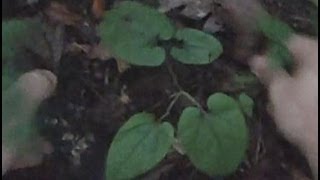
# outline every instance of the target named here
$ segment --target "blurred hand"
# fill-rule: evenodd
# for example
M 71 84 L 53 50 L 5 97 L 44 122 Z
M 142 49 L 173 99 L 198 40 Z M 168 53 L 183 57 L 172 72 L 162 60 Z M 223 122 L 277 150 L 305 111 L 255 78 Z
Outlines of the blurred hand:
M 50 72 L 45 70 L 34 70 L 23 75 L 8 89 L 4 92 L 2 92 L 2 176 L 7 170 L 32 166 L 40 163 L 44 154 L 52 152 L 52 148 L 50 144 L 40 137 L 37 131 L 34 120 L 34 116 L 41 102 L 52 94 L 56 86 L 57 82 L 56 76 Z
M 296 64 L 296 68 L 294 74 L 291 76 L 281 69 L 269 69 L 266 56 L 256 56 L 249 62 L 252 70 L 268 88 L 269 92 L 269 96 L 271 103 L 271 112 L 274 116 L 274 119 L 279 129 L 288 140 L 299 147 L 306 156 L 313 171 L 315 178 L 318 179 L 318 41 L 305 37 L 294 35 L 287 43 L 288 48 L 294 56 L 294 60 Z

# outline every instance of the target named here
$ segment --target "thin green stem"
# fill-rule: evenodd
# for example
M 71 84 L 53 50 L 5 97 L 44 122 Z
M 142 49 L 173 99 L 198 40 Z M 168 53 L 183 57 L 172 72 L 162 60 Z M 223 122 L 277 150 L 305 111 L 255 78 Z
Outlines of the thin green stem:
M 171 102 L 166 110 L 166 111 L 159 119 L 159 121 L 161 121 L 167 117 L 169 114 L 170 116 L 170 113 L 174 105 L 182 94 L 180 93 L 182 92 L 178 92 L 178 93 L 174 95 L 174 98 Z
M 183 95 L 191 102 L 200 109 L 200 111 L 204 114 L 206 114 L 207 113 L 200 104 L 201 103 L 198 103 L 196 99 L 189 94 L 189 93 L 185 91 L 181 91 L 179 92 Z
M 176 94 L 178 95 L 179 93 L 179 96 L 182 95 L 184 96 L 196 106 L 200 109 L 201 113 L 206 114 L 207 114 L 207 113 L 200 104 L 201 103 L 198 103 L 196 99 L 189 94 L 188 92 L 184 91 L 178 82 L 178 79 L 172 68 L 170 64 L 167 64 L 167 67 L 173 81 L 174 85 L 176 85 L 179 90 L 180 91 Z M 167 112 L 164 114 L 165 115 Z

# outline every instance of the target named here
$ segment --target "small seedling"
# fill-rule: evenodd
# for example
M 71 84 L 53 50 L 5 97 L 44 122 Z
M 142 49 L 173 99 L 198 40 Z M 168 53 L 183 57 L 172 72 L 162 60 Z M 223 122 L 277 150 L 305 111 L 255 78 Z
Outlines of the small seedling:
M 196 168 L 205 173 L 211 176 L 226 175 L 235 171 L 244 158 L 248 143 L 248 130 L 245 121 L 244 113 L 248 116 L 252 116 L 253 101 L 248 95 L 240 94 L 238 102 L 231 97 L 221 93 L 216 93 L 210 96 L 207 103 L 208 111 L 205 111 L 195 99 L 188 93 L 183 91 L 176 94 L 163 116 L 157 120 L 153 114 L 143 113 L 139 113 L 133 116 L 122 126 L 112 142 L 108 155 L 106 175 L 108 179 L 132 179 L 146 172 L 152 168 L 163 159 L 173 145 L 174 139 L 177 139 L 181 142 L 182 148 Z M 196 107 L 188 107 L 182 112 L 178 124 L 177 137 L 174 138 L 174 128 L 167 122 L 160 123 L 168 116 L 174 104 L 180 96 L 184 96 L 192 102 Z

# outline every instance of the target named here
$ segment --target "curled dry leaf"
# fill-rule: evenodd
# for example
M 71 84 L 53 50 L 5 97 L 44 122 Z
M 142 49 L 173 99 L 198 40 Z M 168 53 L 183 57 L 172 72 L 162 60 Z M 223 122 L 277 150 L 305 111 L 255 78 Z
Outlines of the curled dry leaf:
M 104 47 L 99 44 L 94 44 L 96 45 L 91 46 L 90 50 L 89 48 L 88 56 L 90 59 L 94 59 L 98 58 L 96 59 L 106 60 L 110 59 L 112 57 L 108 50 Z
M 123 73 L 124 72 L 128 69 L 130 68 L 130 64 L 125 61 L 120 59 L 116 59 L 118 70 L 119 73 Z
M 66 46 L 66 50 L 64 51 L 71 53 L 75 53 L 75 54 L 83 52 L 87 54 L 89 53 L 90 49 L 90 45 L 84 44 L 79 44 L 75 42 L 74 42 L 72 43 L 71 43 L 67 45 Z
M 86 53 L 88 58 L 92 59 L 109 60 L 112 58 L 113 58 L 109 51 L 104 47 L 99 44 L 92 45 L 92 46 L 85 44 L 79 44 L 74 42 L 68 46 L 66 51 L 69 52 L 78 53 L 82 52 Z M 128 63 L 120 59 L 116 59 L 118 70 L 119 73 L 122 73 L 127 70 L 130 66 Z
M 82 19 L 82 18 L 80 15 L 70 11 L 65 5 L 58 2 L 52 1 L 46 9 L 45 7 L 44 14 L 46 15 L 50 22 L 56 24 L 75 25 L 79 23 Z
M 92 12 L 95 17 L 95 18 L 99 19 L 102 18 L 105 8 L 105 4 L 104 0 L 92 0 L 92 6 L 91 10 Z

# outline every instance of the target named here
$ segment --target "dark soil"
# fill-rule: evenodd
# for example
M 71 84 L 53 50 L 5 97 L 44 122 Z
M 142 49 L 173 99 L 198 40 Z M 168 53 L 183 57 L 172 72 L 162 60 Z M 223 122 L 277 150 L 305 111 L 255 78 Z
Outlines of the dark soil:
M 36 68 L 47 68 L 55 71 L 58 77 L 59 82 L 56 94 L 42 105 L 37 118 L 43 134 L 55 146 L 55 152 L 46 158 L 42 164 L 36 167 L 23 169 L 7 173 L 2 179 L 7 180 L 104 180 L 106 154 L 113 137 L 121 125 L 132 115 L 143 110 L 161 116 L 170 102 L 170 96 L 181 88 L 188 92 L 204 105 L 207 97 L 214 92 L 221 91 L 231 95 L 236 95 L 244 91 L 255 99 L 254 117 L 247 121 L 250 128 L 250 145 L 246 161 L 241 165 L 236 173 L 226 178 L 211 178 L 197 171 L 187 158 L 176 153 L 169 154 L 157 167 L 137 179 L 152 180 L 204 180 L 209 179 L 242 180 L 291 180 L 310 177 L 310 170 L 304 158 L 299 151 L 280 136 L 266 108 L 268 103 L 264 87 L 258 83 L 240 84 L 234 81 L 235 75 L 241 73 L 250 73 L 247 65 L 234 60 L 229 53 L 225 51 L 223 56 L 210 65 L 202 66 L 188 66 L 169 59 L 163 66 L 155 68 L 132 67 L 122 74 L 118 72 L 116 59 L 90 59 L 83 53 L 72 53 L 64 54 L 60 60 L 59 66 L 55 67 L 34 63 Z M 306 34 L 315 35 L 310 19 L 314 10 L 311 5 L 303 0 L 264 0 L 263 3 L 270 12 L 287 22 L 299 32 Z M 91 44 L 97 40 L 93 30 L 80 31 L 81 28 L 69 27 L 66 36 L 68 40 L 72 39 L 78 42 Z M 174 107 L 168 118 L 174 126 L 182 109 L 190 104 L 186 100 L 180 99 Z M 227 30 L 218 34 L 218 38 L 230 44 L 238 36 L 232 32 Z M 16 13 L 23 9 L 24 14 L 31 15 L 35 11 L 42 8 L 42 4 L 37 7 L 15 7 Z M 88 0 L 83 0 L 74 7 L 80 9 L 89 5 Z M 195 26 L 199 23 L 190 20 L 191 24 Z M 130 100 L 129 102 L 122 99 L 127 96 Z M 64 2 L 73 5 L 73 0 Z M 112 2 L 108 1 L 108 9 Z

